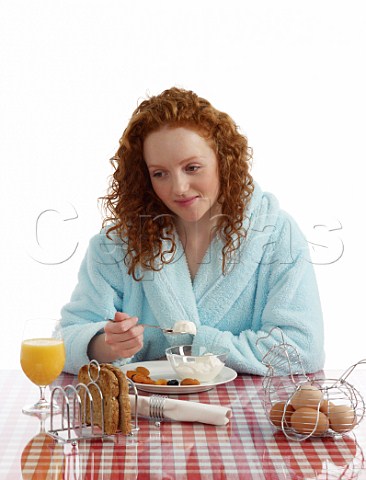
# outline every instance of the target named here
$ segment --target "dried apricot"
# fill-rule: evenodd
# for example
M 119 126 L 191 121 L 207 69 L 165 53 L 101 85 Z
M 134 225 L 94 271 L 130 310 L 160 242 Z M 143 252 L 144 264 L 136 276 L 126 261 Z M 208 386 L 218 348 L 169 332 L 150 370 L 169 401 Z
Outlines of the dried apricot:
M 198 379 L 186 378 L 181 381 L 180 385 L 200 385 L 200 381 Z
M 154 380 L 147 376 L 147 377 L 144 378 L 144 382 L 142 382 L 142 383 L 154 385 L 156 384 L 155 380 Z
M 159 379 L 155 381 L 155 384 L 158 385 L 167 385 L 168 381 L 167 379 Z
M 150 375 L 150 371 L 147 368 L 140 366 L 136 368 L 136 371 L 139 373 L 148 377 Z
M 128 378 L 132 379 L 134 375 L 136 375 L 137 372 L 134 370 L 128 370 L 126 373 L 127 378 Z
M 136 383 L 147 384 L 151 384 L 155 385 L 155 381 L 153 380 L 148 376 L 142 375 L 141 373 L 137 373 L 133 376 L 132 380 Z
M 139 383 L 145 383 L 146 378 L 147 378 L 146 376 L 139 373 L 137 373 L 132 377 L 134 378 L 132 378 L 134 382 Z

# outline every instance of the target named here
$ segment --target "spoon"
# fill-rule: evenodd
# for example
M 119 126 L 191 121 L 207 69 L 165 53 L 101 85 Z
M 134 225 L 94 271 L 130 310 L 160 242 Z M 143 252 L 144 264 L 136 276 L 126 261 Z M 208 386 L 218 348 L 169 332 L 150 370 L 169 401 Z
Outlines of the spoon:
M 177 332 L 170 328 L 163 328 L 155 325 L 143 324 L 137 324 L 148 328 L 152 328 L 159 329 L 165 334 L 172 334 L 176 335 L 183 334 L 187 334 L 190 332 L 181 331 Z
M 137 323 L 137 325 L 141 325 L 145 328 L 153 328 L 161 330 L 164 334 L 170 334 L 176 335 L 185 334 L 189 334 L 189 332 L 182 331 L 178 332 L 176 332 L 171 328 L 163 328 L 156 325 L 145 324 L 141 323 Z M 113 319 L 108 319 L 108 321 L 115 322 Z M 131 317 L 127 317 L 125 320 L 129 318 Z

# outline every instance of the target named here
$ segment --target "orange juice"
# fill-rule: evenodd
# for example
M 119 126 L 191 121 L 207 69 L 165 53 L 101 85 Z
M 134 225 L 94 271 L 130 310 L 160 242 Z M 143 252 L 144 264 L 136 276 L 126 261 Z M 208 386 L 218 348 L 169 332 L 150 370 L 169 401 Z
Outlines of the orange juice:
M 64 344 L 61 339 L 51 338 L 37 338 L 33 339 L 29 339 L 22 342 L 20 360 L 23 371 L 30 380 L 37 385 L 42 386 L 47 386 L 55 380 L 62 371 L 65 361 L 65 353 Z

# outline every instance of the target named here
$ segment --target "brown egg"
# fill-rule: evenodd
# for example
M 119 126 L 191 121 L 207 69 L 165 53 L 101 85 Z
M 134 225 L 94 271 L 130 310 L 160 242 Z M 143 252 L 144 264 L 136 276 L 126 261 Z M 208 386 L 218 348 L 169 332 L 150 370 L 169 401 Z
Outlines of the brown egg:
M 322 400 L 320 404 L 319 410 L 326 415 L 329 416 L 329 412 L 332 405 L 334 405 L 333 403 L 327 400 Z
M 269 416 L 270 420 L 273 425 L 277 427 L 281 427 L 282 425 L 282 420 L 286 403 L 286 402 L 281 401 L 283 402 L 278 402 L 273 405 L 270 411 Z M 289 404 L 288 403 L 286 410 L 284 418 L 284 426 L 290 426 L 290 422 L 291 416 L 294 411 L 293 405 Z
M 292 414 L 291 419 L 291 425 L 294 430 L 299 433 L 304 434 L 310 434 L 314 431 L 313 435 L 321 435 L 327 431 L 329 427 L 329 421 L 326 415 L 314 409 L 307 407 L 303 407 L 298 409 Z
M 310 383 L 306 383 L 301 385 L 299 389 L 294 393 L 291 399 L 291 403 L 295 410 L 303 407 L 307 407 L 317 409 L 319 404 L 323 399 L 323 395 L 321 391 L 316 387 Z
M 352 407 L 345 405 L 331 405 L 329 412 L 329 416 L 330 426 L 335 432 L 340 433 L 351 431 L 357 422 L 357 419 L 355 411 Z

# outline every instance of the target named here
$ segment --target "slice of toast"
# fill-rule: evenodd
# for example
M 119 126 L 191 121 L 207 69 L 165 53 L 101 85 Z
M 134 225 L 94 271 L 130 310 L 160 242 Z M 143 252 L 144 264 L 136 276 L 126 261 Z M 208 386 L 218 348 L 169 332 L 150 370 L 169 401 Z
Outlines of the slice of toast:
M 119 384 L 119 393 L 118 397 L 119 405 L 119 430 L 124 434 L 131 434 L 131 409 L 129 397 L 129 385 L 126 377 L 124 373 L 118 368 L 110 364 L 105 364 L 105 366 L 111 370 L 116 376 L 118 380 Z
M 131 433 L 131 415 L 130 404 L 128 394 L 128 383 L 122 371 L 115 367 L 109 364 L 100 364 L 99 378 L 96 383 L 97 383 L 103 395 L 104 413 L 104 432 L 108 435 L 113 435 L 119 430 L 126 434 Z M 93 400 L 93 420 L 94 424 L 102 428 L 102 407 L 101 398 L 97 388 L 92 383 L 89 387 Z M 84 365 L 79 371 L 78 378 L 79 382 L 87 385 L 91 383 L 88 373 L 88 365 Z M 86 400 L 86 423 L 91 424 L 89 400 Z M 93 380 L 96 380 L 98 372 L 96 365 L 90 365 L 90 371 Z M 80 393 L 83 409 L 86 396 L 82 389 Z
M 104 415 L 104 430 L 107 435 L 111 435 L 117 432 L 119 424 L 119 404 L 118 400 L 119 388 L 118 380 L 113 372 L 101 365 L 99 373 L 99 378 L 96 383 L 97 383 L 103 395 Z M 102 429 L 102 404 L 100 394 L 95 386 L 92 383 L 89 388 L 93 401 L 93 423 Z M 88 365 L 84 365 L 79 371 L 78 378 L 79 382 L 87 385 L 91 382 L 88 373 Z M 84 408 L 84 402 L 86 398 L 86 423 L 91 424 L 89 400 L 81 389 L 82 406 Z M 90 365 L 90 371 L 93 379 L 97 378 L 98 371 L 96 366 Z

